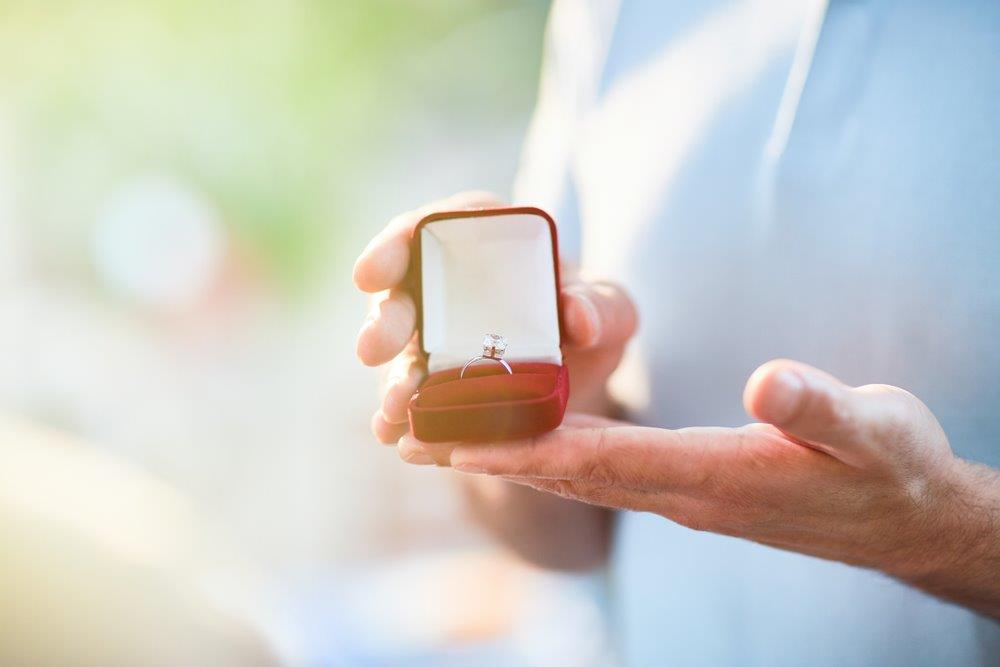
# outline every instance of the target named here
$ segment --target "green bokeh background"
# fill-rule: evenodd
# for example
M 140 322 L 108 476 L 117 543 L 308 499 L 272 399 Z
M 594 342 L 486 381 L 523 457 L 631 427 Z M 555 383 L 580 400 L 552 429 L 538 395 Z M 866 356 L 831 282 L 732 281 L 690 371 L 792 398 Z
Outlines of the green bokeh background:
M 199 192 L 214 206 L 233 237 L 282 295 L 306 295 L 324 273 L 324 263 L 348 261 L 344 240 L 369 233 L 375 221 L 358 220 L 357 194 L 398 154 L 433 146 L 434 137 L 419 136 L 452 125 L 473 133 L 527 114 L 533 101 L 546 4 L 540 1 L 438 0 L 327 2 L 316 0 L 254 0 L 237 3 L 214 0 L 145 1 L 6 0 L 0 4 L 0 119 L 8 128 L 7 148 L 17 181 L 19 224 L 30 230 L 35 259 L 46 272 L 95 286 L 86 248 L 95 218 L 112 187 L 135 174 L 166 173 Z

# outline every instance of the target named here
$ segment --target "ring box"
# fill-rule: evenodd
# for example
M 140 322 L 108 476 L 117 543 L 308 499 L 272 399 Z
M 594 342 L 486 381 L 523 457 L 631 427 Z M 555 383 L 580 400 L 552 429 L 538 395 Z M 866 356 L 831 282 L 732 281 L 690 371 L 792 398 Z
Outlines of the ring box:
M 428 376 L 409 402 L 410 431 L 419 439 L 428 442 L 500 440 L 533 436 L 556 428 L 563 420 L 569 393 L 568 372 L 562 358 L 557 235 L 555 223 L 547 213 L 531 206 L 437 212 L 424 217 L 415 228 L 412 239 L 411 283 L 417 308 L 417 325 L 420 349 L 427 363 Z M 509 344 L 504 358 L 512 368 L 512 375 L 496 362 L 475 363 L 460 379 L 461 369 L 469 359 L 482 355 L 482 340 L 488 332 L 504 336 Z

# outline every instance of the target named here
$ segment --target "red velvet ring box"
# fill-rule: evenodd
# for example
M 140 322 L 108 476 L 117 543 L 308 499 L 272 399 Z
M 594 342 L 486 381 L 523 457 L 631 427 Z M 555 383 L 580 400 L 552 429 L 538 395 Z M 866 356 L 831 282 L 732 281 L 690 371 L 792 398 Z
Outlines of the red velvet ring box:
M 413 236 L 412 279 L 417 307 L 420 348 L 428 365 L 428 377 L 408 404 L 411 431 L 419 439 L 427 442 L 500 440 L 533 436 L 556 428 L 563 420 L 569 392 L 568 372 L 562 361 L 559 297 L 559 271 L 556 227 L 550 215 L 531 206 L 439 212 L 427 216 L 416 226 Z M 514 372 L 510 374 L 497 362 L 481 362 L 471 366 L 460 380 L 461 369 L 468 360 L 482 354 L 483 337 L 490 332 L 505 336 L 508 346 L 504 356 Z

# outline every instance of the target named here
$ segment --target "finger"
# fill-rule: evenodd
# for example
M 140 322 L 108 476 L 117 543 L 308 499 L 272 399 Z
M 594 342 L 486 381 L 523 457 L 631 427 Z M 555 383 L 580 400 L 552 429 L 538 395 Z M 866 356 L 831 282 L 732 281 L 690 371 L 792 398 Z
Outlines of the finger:
M 383 416 L 379 410 L 372 417 L 370 425 L 372 432 L 380 443 L 385 444 L 396 444 L 400 439 L 408 430 L 408 424 L 394 424 L 387 421 Z
M 683 489 L 703 485 L 711 475 L 720 450 L 733 445 L 739 438 L 733 429 L 683 429 L 678 431 L 627 426 L 590 428 L 563 428 L 532 439 L 511 442 L 482 444 L 462 444 L 455 447 L 450 456 L 451 465 L 461 472 L 516 477 L 530 477 L 544 479 L 583 480 L 598 486 L 617 486 L 634 489 Z
M 406 292 L 399 290 L 394 290 L 384 293 L 373 300 L 372 308 L 358 335 L 356 347 L 357 355 L 365 365 L 372 366 L 383 364 L 402 352 L 413 336 L 416 324 L 416 308 L 412 297 Z
M 397 448 L 398 453 L 401 459 L 405 462 L 416 465 L 433 465 L 435 462 L 434 458 L 422 447 L 420 442 L 409 436 L 404 436 L 399 441 Z
M 638 321 L 637 311 L 632 301 L 620 287 L 609 283 L 573 282 L 562 288 L 563 320 L 569 344 L 584 349 L 601 346 L 609 346 L 625 342 L 634 334 Z
M 395 287 L 402 282 L 408 269 L 410 258 L 410 241 L 413 230 L 421 219 L 432 212 L 439 211 L 500 205 L 501 201 L 495 194 L 479 191 L 461 193 L 402 214 L 392 219 L 387 226 L 372 239 L 357 259 L 353 271 L 353 278 L 356 286 L 363 291 L 372 293 Z
M 733 532 L 728 509 L 720 511 L 711 500 L 707 501 L 680 494 L 658 491 L 646 491 L 604 487 L 573 480 L 559 480 L 528 478 L 501 478 L 507 481 L 576 501 L 612 509 L 656 513 L 676 523 L 694 530 L 737 535 Z
M 400 457 L 409 462 L 416 462 L 410 458 L 427 463 L 433 463 L 439 466 L 446 467 L 450 465 L 449 461 L 450 453 L 457 444 L 453 442 L 431 443 L 420 441 L 411 434 L 407 433 L 399 441 Z
M 389 423 L 407 423 L 409 401 L 426 377 L 426 366 L 414 350 L 407 350 L 396 358 L 384 386 L 381 410 L 383 416 Z M 415 348 L 411 340 L 410 348 Z
M 518 477 L 501 477 L 500 479 L 572 500 L 612 509 L 640 511 L 655 511 L 662 514 L 668 513 L 674 500 L 672 495 L 663 492 L 657 493 L 605 485 L 596 485 L 585 480 L 572 480 Z
M 460 444 L 456 442 L 424 442 L 414 437 L 412 433 L 408 433 L 400 439 L 399 444 L 401 450 L 405 449 L 408 452 L 418 452 L 427 456 L 430 460 L 430 462 L 442 467 L 447 467 L 451 465 L 450 460 L 452 450 Z
M 884 385 L 874 385 L 852 388 L 826 373 L 805 364 L 788 360 L 774 360 L 763 365 L 750 376 L 744 394 L 744 404 L 749 414 L 760 420 L 774 425 L 790 436 L 817 448 L 851 465 L 869 465 L 879 460 L 886 441 L 916 438 L 919 432 L 932 427 L 933 418 L 920 401 L 904 390 Z

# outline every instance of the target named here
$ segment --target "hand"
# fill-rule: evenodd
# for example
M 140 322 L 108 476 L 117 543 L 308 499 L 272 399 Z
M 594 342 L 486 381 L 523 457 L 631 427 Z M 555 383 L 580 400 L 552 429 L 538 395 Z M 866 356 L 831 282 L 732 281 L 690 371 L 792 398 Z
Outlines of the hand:
M 691 528 L 747 538 L 771 546 L 884 571 L 938 595 L 996 615 L 1000 609 L 1000 473 L 956 459 L 939 424 L 926 406 L 908 392 L 882 384 L 851 388 L 823 372 L 800 363 L 782 360 L 766 363 L 750 377 L 743 400 L 749 413 L 763 422 L 739 428 L 691 428 L 674 431 L 607 422 L 596 426 L 592 417 L 584 425 L 570 417 L 562 429 L 527 441 L 458 445 L 450 451 L 450 464 L 459 471 L 499 476 L 544 491 L 606 507 L 653 512 Z
M 413 299 L 403 285 L 410 259 L 410 237 L 418 221 L 433 211 L 503 205 L 496 197 L 487 193 L 471 192 L 457 195 L 396 217 L 370 242 L 354 266 L 354 281 L 361 290 L 375 294 L 371 313 L 360 331 L 357 343 L 357 354 L 365 364 L 374 366 L 391 362 L 383 385 L 381 406 L 372 419 L 372 430 L 382 443 L 396 443 L 408 429 L 407 408 L 409 400 L 427 375 L 415 334 L 416 312 Z M 631 301 L 621 289 L 606 283 L 592 283 L 581 280 L 574 269 L 563 264 L 561 298 L 565 339 L 564 352 L 571 376 L 572 395 L 571 404 L 574 409 L 590 412 L 608 411 L 609 402 L 605 392 L 607 378 L 618 364 L 626 343 L 636 328 L 636 313 Z M 434 459 L 425 452 L 412 448 L 401 450 L 401 455 L 413 463 L 431 463 Z

